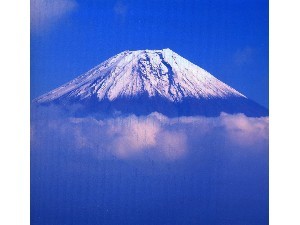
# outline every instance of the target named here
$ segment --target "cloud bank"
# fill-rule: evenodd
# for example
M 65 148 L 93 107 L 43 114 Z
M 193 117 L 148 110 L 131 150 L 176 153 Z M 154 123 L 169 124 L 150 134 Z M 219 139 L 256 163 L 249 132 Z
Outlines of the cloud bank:
M 67 149 L 77 154 L 89 154 L 99 159 L 105 159 L 114 158 L 122 160 L 141 160 L 146 159 L 168 161 L 174 161 L 183 159 L 199 152 L 215 148 L 238 149 L 242 151 L 249 148 L 255 151 L 263 146 L 265 149 L 268 145 L 268 126 L 269 122 L 268 117 L 254 118 L 249 118 L 242 114 L 231 115 L 223 113 L 218 117 L 213 118 L 199 117 L 188 117 L 170 118 L 158 113 L 153 113 L 147 116 L 139 116 L 131 115 L 124 117 L 120 116 L 115 118 L 98 119 L 91 117 L 84 118 L 66 117 L 58 110 L 49 109 L 36 112 L 33 116 L 31 128 L 31 138 L 33 151 L 37 151 L 41 149 Z
M 62 18 L 66 15 L 74 10 L 77 6 L 77 2 L 74 0 L 31 0 L 31 27 L 32 31 L 37 32 L 45 31 L 46 30 L 52 25 L 56 23 Z
M 117 116 L 113 118 L 87 117 L 75 117 L 54 107 L 48 107 L 43 109 L 32 110 L 31 131 L 31 190 L 32 212 L 32 218 L 38 224 L 66 224 L 66 217 L 71 222 L 82 221 L 77 224 L 87 224 L 86 218 L 91 218 L 90 224 L 133 224 L 199 224 L 199 220 L 204 224 L 221 224 L 225 221 L 229 224 L 243 224 L 268 224 L 268 117 L 250 118 L 240 114 L 234 115 L 222 114 L 216 118 L 195 117 L 168 118 L 156 112 L 146 116 Z

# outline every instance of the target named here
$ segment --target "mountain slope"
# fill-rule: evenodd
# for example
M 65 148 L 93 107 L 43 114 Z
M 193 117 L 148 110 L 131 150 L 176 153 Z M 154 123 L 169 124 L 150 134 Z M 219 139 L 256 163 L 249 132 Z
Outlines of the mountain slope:
M 77 103 L 81 103 L 84 107 L 80 109 L 86 113 L 96 113 L 98 112 L 110 114 L 119 111 L 123 113 L 146 114 L 156 111 L 169 116 L 186 116 L 195 115 L 218 116 L 220 112 L 235 113 L 244 113 L 249 116 L 260 116 L 269 114 L 266 109 L 253 102 L 237 91 L 219 80 L 206 71 L 185 59 L 169 49 L 151 50 L 127 51 L 123 52 L 105 61 L 91 70 L 66 84 L 34 100 L 35 103 L 42 104 L 49 104 L 54 103 L 67 105 Z

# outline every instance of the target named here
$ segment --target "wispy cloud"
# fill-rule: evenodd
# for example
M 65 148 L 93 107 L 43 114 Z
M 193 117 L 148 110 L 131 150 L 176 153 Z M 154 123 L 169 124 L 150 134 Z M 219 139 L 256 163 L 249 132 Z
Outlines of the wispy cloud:
M 71 149 L 76 153 L 91 154 L 99 159 L 116 158 L 121 160 L 136 159 L 154 159 L 172 161 L 182 159 L 200 149 L 213 149 L 217 146 L 227 149 L 256 149 L 268 145 L 268 117 L 256 118 L 249 118 L 242 114 L 232 115 L 222 113 L 219 117 L 212 118 L 202 117 L 189 117 L 169 118 L 157 113 L 138 117 L 134 115 L 125 117 L 111 118 L 100 120 L 91 117 L 85 118 L 62 117 L 57 113 L 53 113 L 53 110 L 45 109 L 50 117 L 45 117 L 45 111 L 37 112 L 41 117 L 35 115 L 32 124 L 32 145 L 33 149 L 51 147 L 51 151 L 54 149 Z
M 122 1 L 117 1 L 115 4 L 113 9 L 115 14 L 118 16 L 123 17 L 125 17 L 127 13 L 128 8 L 126 4 Z
M 246 48 L 238 49 L 235 53 L 233 59 L 235 64 L 239 66 L 241 66 L 249 63 L 253 61 L 253 59 L 255 51 L 253 48 L 249 47 L 244 47 Z
M 66 15 L 74 10 L 78 5 L 76 1 L 74 0 L 31 0 L 31 30 L 34 32 L 41 32 L 49 29 L 49 27 L 53 25 Z

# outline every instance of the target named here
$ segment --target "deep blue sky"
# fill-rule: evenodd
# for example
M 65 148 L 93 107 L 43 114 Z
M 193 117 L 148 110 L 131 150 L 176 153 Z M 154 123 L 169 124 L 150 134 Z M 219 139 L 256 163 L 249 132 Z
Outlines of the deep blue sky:
M 46 5 L 39 0 L 32 0 L 31 19 L 31 98 L 34 98 L 57 87 L 83 73 L 110 57 L 124 50 L 153 49 L 169 48 L 208 71 L 219 79 L 233 87 L 255 101 L 267 107 L 269 102 L 268 87 L 268 50 L 268 15 L 268 0 L 200 0 L 196 1 L 190 0 L 181 1 L 171 0 L 154 0 L 148 1 L 126 0 L 99 0 L 95 1 L 73 0 L 52 0 Z

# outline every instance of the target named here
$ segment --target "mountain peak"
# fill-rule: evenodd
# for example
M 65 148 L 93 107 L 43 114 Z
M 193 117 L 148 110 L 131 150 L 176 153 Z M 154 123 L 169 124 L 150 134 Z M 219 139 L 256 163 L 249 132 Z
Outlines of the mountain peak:
M 203 69 L 185 59 L 170 49 L 166 48 L 161 50 L 149 50 L 125 51 L 118 54 L 105 61 L 91 70 L 66 84 L 36 99 L 36 102 L 47 102 L 62 98 L 74 98 L 84 100 L 95 96 L 100 101 L 105 99 L 112 101 L 118 98 L 134 98 L 142 95 L 146 95 L 150 98 L 158 96 L 166 99 L 172 102 L 180 102 L 187 98 L 201 99 L 220 98 L 224 99 L 230 97 L 246 97 L 234 89 L 225 84 Z

